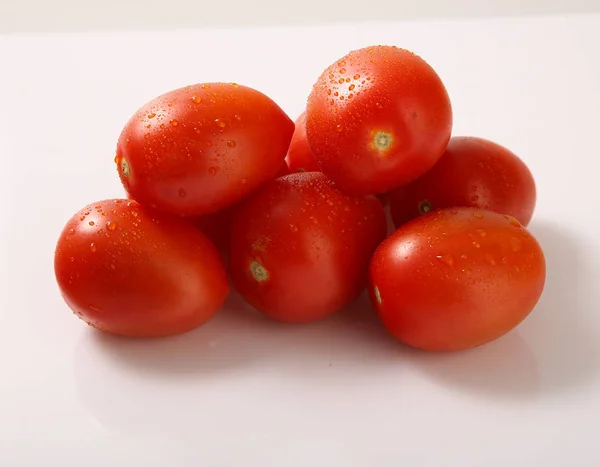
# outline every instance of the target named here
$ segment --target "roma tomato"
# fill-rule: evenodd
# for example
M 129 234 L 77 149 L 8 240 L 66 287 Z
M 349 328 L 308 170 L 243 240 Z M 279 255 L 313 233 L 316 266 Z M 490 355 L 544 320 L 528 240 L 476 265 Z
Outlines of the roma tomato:
M 208 321 L 222 305 L 230 290 L 224 265 L 216 249 L 204 234 L 186 220 L 159 215 L 148 210 L 135 201 L 117 199 L 101 201 L 85 207 L 68 221 L 59 238 L 56 248 L 54 265 L 56 278 L 63 298 L 76 315 L 97 329 L 117 335 L 135 337 L 158 337 L 186 332 Z
M 286 163 L 290 173 L 320 171 L 319 167 L 315 160 L 313 155 L 309 148 L 306 136 L 306 128 L 305 121 L 306 115 L 304 111 L 297 119 L 295 123 L 295 129 L 286 158 Z
M 449 351 L 475 347 L 500 337 L 518 325 L 533 309 L 541 295 L 545 281 L 545 258 L 538 242 L 517 220 L 509 216 L 473 208 L 460 208 L 435 211 L 413 220 L 402 226 L 379 246 L 371 261 L 369 290 L 372 302 L 386 328 L 399 340 L 411 346 L 426 350 Z
M 376 46 L 353 51 L 326 69 L 315 84 L 307 102 L 306 125 L 308 143 L 321 170 L 342 189 L 357 193 L 384 193 L 416 179 L 432 167 L 442 154 L 450 138 L 452 126 L 452 113 L 450 101 L 444 85 L 434 70 L 422 59 L 409 51 L 389 46 Z
M 172 214 L 187 216 L 198 216 L 218 211 L 237 202 L 266 181 L 272 179 L 281 168 L 294 130 L 294 123 L 277 104 L 265 95 L 253 89 L 235 84 L 209 83 L 190 86 L 172 91 L 154 99 L 138 110 L 125 126 L 120 136 L 115 160 L 123 185 L 133 198 L 144 204 Z
M 444 154 L 431 170 L 418 179 L 409 184 L 399 188 L 390 194 L 390 209 L 395 225 L 399 226 L 411 219 L 434 209 L 452 207 L 476 207 L 516 217 L 525 227 L 530 222 L 536 203 L 536 186 L 532 175 L 525 163 L 509 150 L 493 142 L 475 137 L 452 137 Z
M 194 225 L 201 229 L 214 244 L 222 251 L 228 249 L 230 240 L 230 236 L 233 213 L 235 206 L 213 213 L 190 219 Z
M 249 303 L 267 316 L 286 322 L 303 323 L 321 319 L 339 310 L 356 298 L 365 287 L 369 260 L 374 250 L 386 236 L 386 221 L 382 206 L 374 196 L 357 196 L 342 194 L 322 173 L 308 172 L 283 177 L 266 184 L 238 207 L 234 216 L 230 254 L 230 269 L 234 286 Z

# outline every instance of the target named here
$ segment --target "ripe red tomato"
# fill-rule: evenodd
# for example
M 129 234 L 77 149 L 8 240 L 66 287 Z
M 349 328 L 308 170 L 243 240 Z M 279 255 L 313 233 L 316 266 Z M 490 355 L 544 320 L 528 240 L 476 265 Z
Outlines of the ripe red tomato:
M 536 203 L 536 190 L 534 178 L 525 163 L 509 150 L 491 141 L 474 137 L 452 137 L 444 154 L 431 170 L 418 179 L 409 184 L 399 188 L 390 194 L 390 209 L 395 225 L 399 226 L 411 219 L 434 209 L 459 206 L 480 208 L 516 217 L 525 226 L 530 222 Z
M 197 217 L 190 219 L 194 225 L 201 229 L 204 233 L 215 245 L 220 250 L 227 250 L 229 246 L 233 212 L 236 206 L 232 206 L 223 210 L 202 216 Z
M 305 113 L 304 111 L 297 119 L 295 123 L 295 129 L 286 158 L 287 167 L 291 173 L 317 171 L 321 171 L 308 145 L 308 142 L 306 136 Z
M 442 154 L 449 140 L 452 127 L 452 109 L 446 89 L 435 71 L 423 60 L 409 51 L 389 46 L 376 46 L 353 51 L 326 69 L 315 84 L 308 100 L 306 114 L 306 127 L 309 146 L 322 171 L 342 189 L 358 193 L 384 193 L 416 179 L 432 167 Z
M 307 172 L 285 176 L 268 183 L 239 205 L 234 216 L 230 254 L 230 268 L 234 286 L 249 303 L 266 315 L 281 321 L 300 323 L 321 319 L 341 309 L 359 295 L 365 286 L 369 260 L 376 247 L 386 237 L 386 221 L 382 206 L 374 196 L 357 196 L 341 193 L 322 173 Z
M 186 220 L 159 215 L 148 210 L 135 201 L 117 199 L 102 201 L 84 208 L 68 221 L 59 238 L 55 254 L 55 274 L 62 296 L 74 313 L 97 329 L 117 335 L 136 337 L 159 337 L 186 332 L 208 321 L 222 305 L 230 290 L 224 265 L 216 249 L 204 234 Z
M 541 295 L 545 281 L 545 258 L 538 242 L 517 220 L 509 216 L 473 208 L 459 208 L 435 211 L 404 224 L 378 247 L 371 262 L 369 290 L 372 302 L 385 326 L 397 339 L 411 346 L 428 350 L 446 351 L 470 348 L 486 343 L 503 335 L 519 324 L 533 309 Z
M 294 129 L 294 123 L 277 104 L 265 95 L 253 89 L 235 84 L 209 83 L 190 86 L 172 91 L 156 98 L 139 109 L 126 125 L 119 139 L 115 161 L 123 184 L 133 198 L 144 204 L 169 213 L 185 216 L 198 216 L 218 211 L 237 202 L 266 181 L 274 177 L 283 163 Z

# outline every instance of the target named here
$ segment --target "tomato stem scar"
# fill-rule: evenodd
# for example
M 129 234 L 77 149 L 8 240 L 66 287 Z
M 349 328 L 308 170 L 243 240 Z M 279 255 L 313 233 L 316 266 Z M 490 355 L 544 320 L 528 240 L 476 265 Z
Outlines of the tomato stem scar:
M 420 214 L 424 214 L 428 213 L 432 210 L 433 206 L 431 202 L 427 200 L 424 200 L 419 203 L 418 209 Z
M 377 300 L 378 304 L 381 304 L 382 302 L 382 300 L 380 292 L 377 286 L 374 287 L 374 292 L 376 300 Z
M 257 282 L 263 282 L 269 279 L 269 274 L 265 267 L 256 260 L 253 260 L 250 265 L 249 268 L 252 275 Z
M 392 135 L 388 133 L 383 131 L 379 131 L 374 135 L 373 139 L 373 143 L 375 147 L 378 151 L 383 151 L 387 150 L 391 147 L 393 140 Z
M 126 159 L 124 158 L 122 158 L 121 163 L 121 169 L 123 176 L 127 178 L 128 177 L 130 176 L 130 168 L 128 163 Z

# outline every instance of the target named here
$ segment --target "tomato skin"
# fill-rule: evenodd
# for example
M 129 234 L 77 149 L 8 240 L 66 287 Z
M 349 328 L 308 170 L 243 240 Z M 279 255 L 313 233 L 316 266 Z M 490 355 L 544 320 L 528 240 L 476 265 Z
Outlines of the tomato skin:
M 373 304 L 387 330 L 400 341 L 417 348 L 435 351 L 449 351 L 465 349 L 481 345 L 500 337 L 515 327 L 533 310 L 544 288 L 546 269 L 544 255 L 538 242 L 517 220 L 509 216 L 473 208 L 459 208 L 435 211 L 415 219 L 402 226 L 379 246 L 371 261 L 369 279 L 369 293 Z
M 193 218 L 190 219 L 192 223 L 202 231 L 213 243 L 221 251 L 228 249 L 229 245 L 233 213 L 235 206 L 213 213 Z
M 370 258 L 377 245 L 386 237 L 386 221 L 382 206 L 374 196 L 356 196 L 343 194 L 320 172 L 305 172 L 280 178 L 265 185 L 239 206 L 234 216 L 230 254 L 230 270 L 234 286 L 250 304 L 266 315 L 277 320 L 294 323 L 306 323 L 324 318 L 341 309 L 358 296 L 365 287 Z
M 452 111 L 449 97 L 443 84 L 436 72 L 422 59 L 409 51 L 390 46 L 374 46 L 353 51 L 326 69 L 315 84 L 307 102 L 306 125 L 308 143 L 321 170 L 342 189 L 357 193 L 384 193 L 416 179 L 432 167 L 442 154 L 450 138 L 452 126 Z
M 133 198 L 144 204 L 172 214 L 184 216 L 198 216 L 218 211 L 233 204 L 276 175 L 283 163 L 294 129 L 294 123 L 275 102 L 259 91 L 233 83 L 204 83 L 174 90 L 152 100 L 139 109 L 125 126 L 119 138 L 115 160 L 122 183 Z
M 286 158 L 286 163 L 289 169 L 290 173 L 318 171 L 321 171 L 308 145 L 306 134 L 306 125 L 305 121 L 306 117 L 306 113 L 304 111 L 297 119 L 295 122 L 295 129 Z
M 77 316 L 99 330 L 122 336 L 135 337 L 159 337 L 186 332 L 207 322 L 222 305 L 229 292 L 229 286 L 224 266 L 217 250 L 206 236 L 186 220 L 158 214 L 131 200 L 114 199 L 101 201 L 83 208 L 68 221 L 60 235 L 56 248 L 54 265 L 56 279 L 63 298 Z
M 452 137 L 443 155 L 431 170 L 418 179 L 390 193 L 390 209 L 395 225 L 399 226 L 427 210 L 452 207 L 475 207 L 513 216 L 526 227 L 532 218 L 536 202 L 536 188 L 534 178 L 525 163 L 509 150 L 493 142 L 478 137 Z

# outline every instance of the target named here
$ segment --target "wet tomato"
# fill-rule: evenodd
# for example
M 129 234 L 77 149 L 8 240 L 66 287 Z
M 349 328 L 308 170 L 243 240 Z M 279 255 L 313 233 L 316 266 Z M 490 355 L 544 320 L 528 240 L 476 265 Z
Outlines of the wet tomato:
M 249 303 L 266 315 L 281 321 L 300 323 L 321 319 L 341 309 L 359 295 L 365 286 L 369 261 L 374 250 L 386 235 L 386 221 L 382 206 L 374 196 L 355 196 L 342 193 L 321 172 L 305 172 L 280 178 L 265 185 L 238 206 L 234 216 L 230 254 L 230 268 L 234 286 Z
M 173 214 L 185 216 L 198 216 L 218 211 L 233 204 L 276 175 L 282 166 L 294 129 L 294 123 L 275 102 L 259 91 L 233 83 L 208 83 L 189 86 L 169 92 L 152 100 L 138 110 L 125 126 L 120 136 L 115 159 L 122 182 L 131 196 L 143 204 Z
M 184 219 L 163 216 L 148 210 L 135 201 L 117 199 L 101 201 L 85 207 L 68 221 L 58 240 L 55 253 L 55 274 L 63 298 L 76 315 L 95 328 L 117 335 L 135 337 L 158 337 L 186 332 L 207 322 L 222 305 L 230 290 L 224 265 L 215 247 L 203 233 Z
M 509 150 L 493 142 L 475 137 L 452 137 L 444 154 L 431 170 L 418 179 L 390 193 L 390 208 L 394 223 L 398 226 L 419 215 L 438 208 L 455 207 L 476 207 L 510 215 L 518 219 L 524 226 L 528 225 L 533 214 L 536 202 L 536 187 L 532 174 L 524 162 Z
M 295 123 L 295 129 L 286 158 L 286 163 L 291 173 L 317 171 L 321 171 L 308 145 L 308 142 L 306 137 L 305 112 L 303 112 L 297 119 Z
M 541 295 L 545 281 L 545 258 L 538 242 L 514 217 L 474 208 L 460 208 L 435 211 L 417 218 L 403 225 L 379 246 L 371 261 L 369 291 L 372 302 L 386 328 L 399 340 L 411 346 L 427 350 L 446 351 L 475 347 L 500 337 L 518 325 L 533 309 Z
M 422 59 L 409 51 L 389 46 L 376 46 L 353 51 L 326 69 L 315 84 L 307 102 L 306 125 L 308 143 L 321 170 L 342 189 L 357 193 L 384 193 L 416 179 L 432 167 L 442 154 L 450 138 L 452 126 L 452 113 L 450 101 L 444 85 L 434 70 Z

